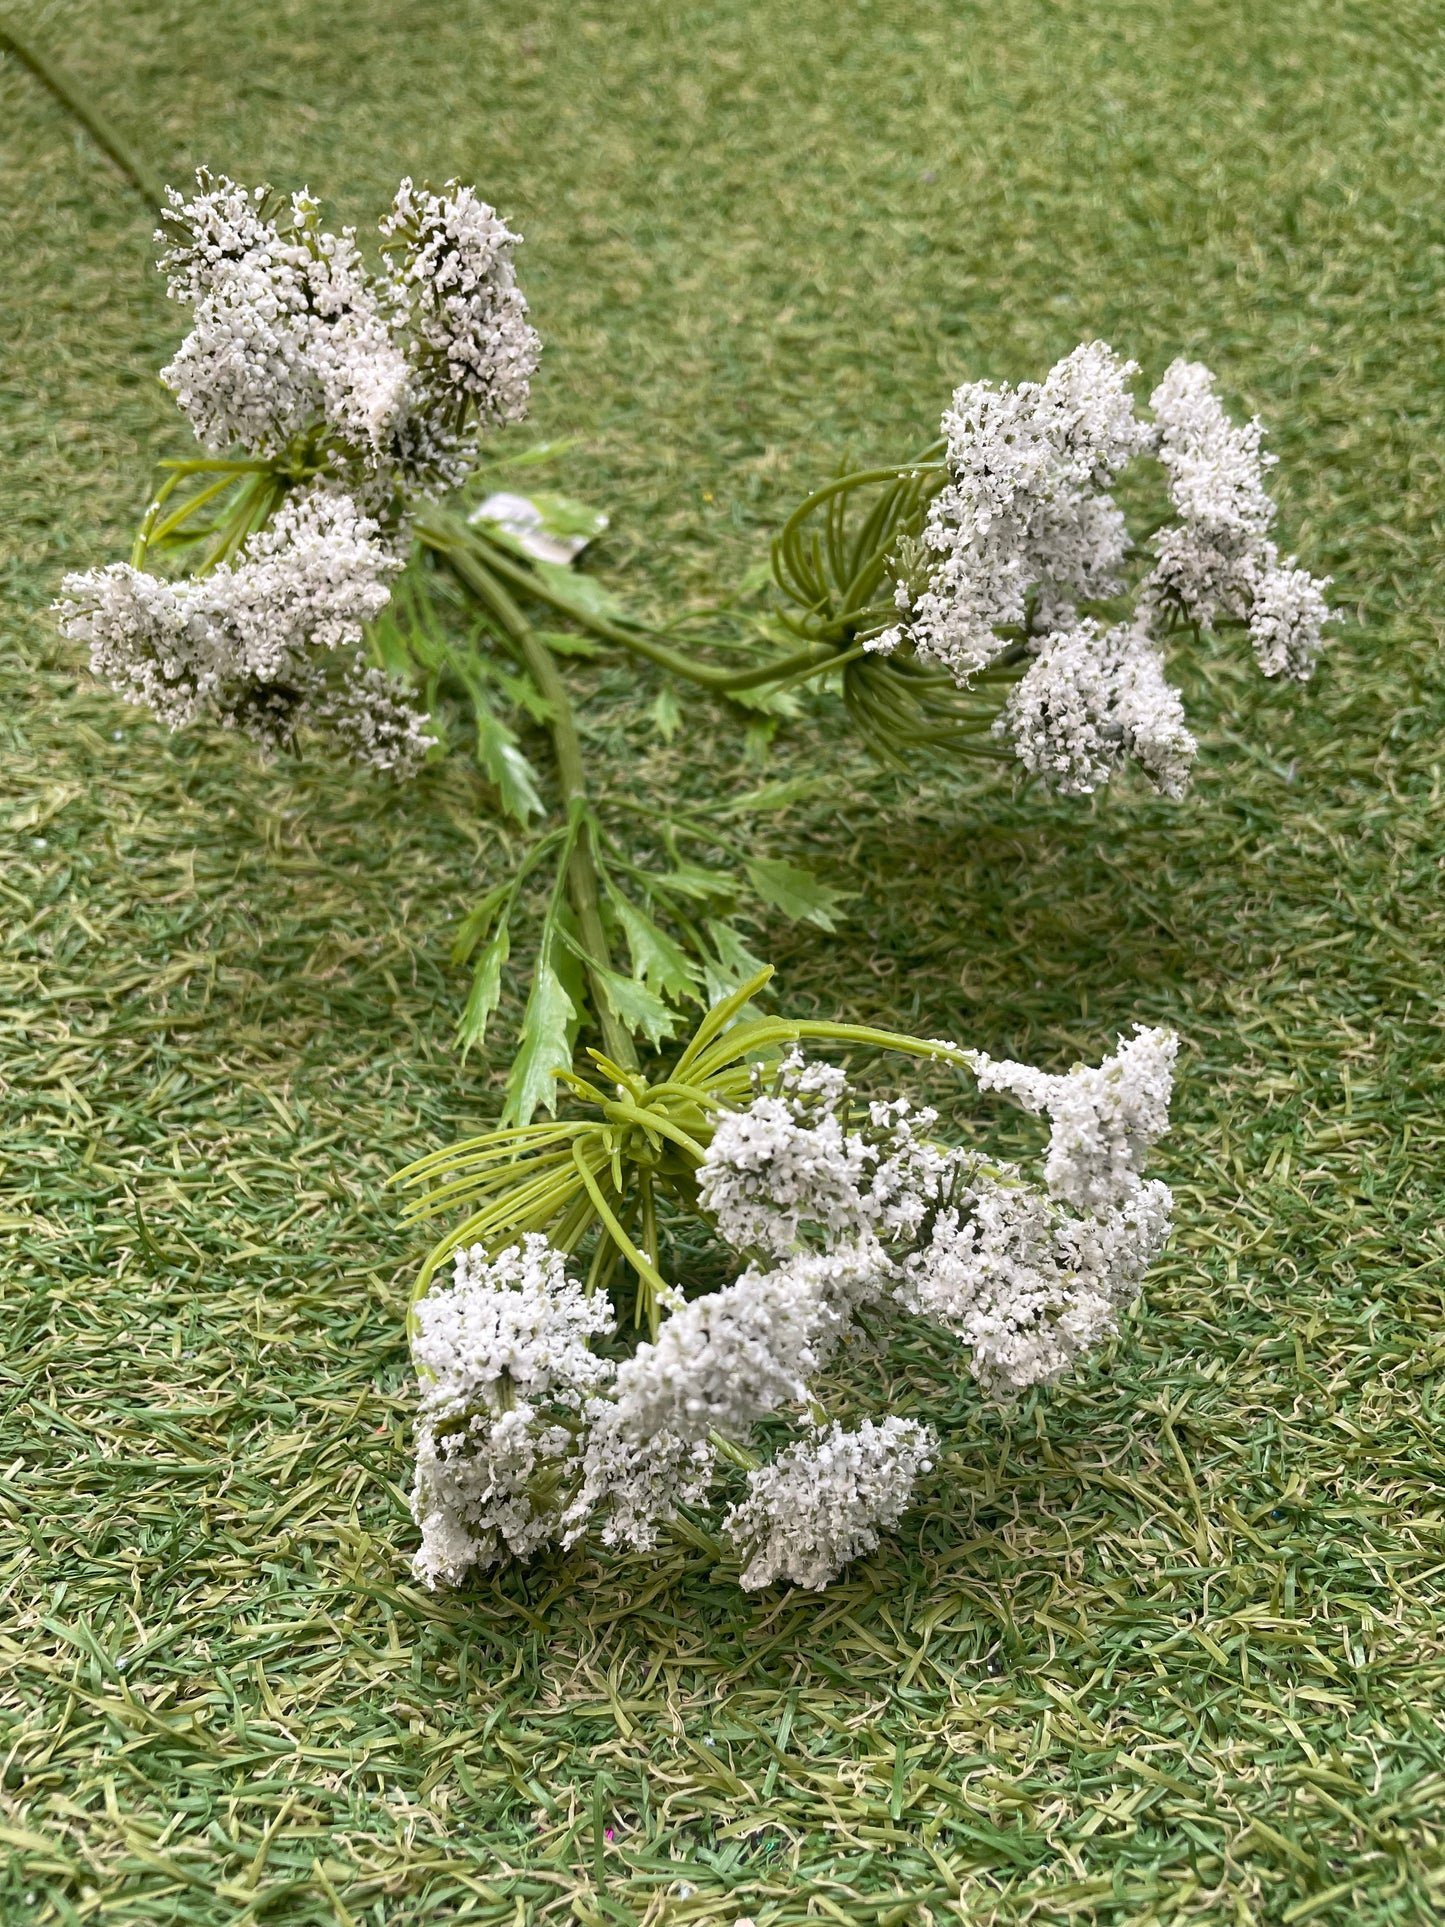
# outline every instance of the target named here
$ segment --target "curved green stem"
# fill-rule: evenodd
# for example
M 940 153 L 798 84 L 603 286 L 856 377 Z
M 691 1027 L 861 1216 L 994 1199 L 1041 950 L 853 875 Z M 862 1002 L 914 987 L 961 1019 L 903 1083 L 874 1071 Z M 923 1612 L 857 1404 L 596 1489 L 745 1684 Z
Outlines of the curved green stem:
M 725 694 L 758 688 L 778 680 L 796 680 L 835 667 L 837 652 L 831 648 L 811 643 L 807 649 L 740 671 L 700 663 L 666 643 L 592 613 L 579 610 L 571 601 L 552 592 L 540 578 L 496 551 L 488 553 L 487 566 L 532 597 L 563 614 L 594 635 L 716 694 Z
M 601 918 L 591 816 L 581 749 L 570 699 L 554 658 L 502 584 L 460 545 L 448 542 L 437 550 L 498 620 L 520 652 L 521 659 L 549 710 L 549 726 L 564 804 L 575 827 L 567 868 L 569 894 L 586 953 L 595 1010 L 607 1054 L 625 1068 L 635 1068 L 637 1060 L 631 1037 L 612 1010 L 598 968 L 611 969 L 610 950 Z
M 429 510 L 418 516 L 414 528 L 420 539 L 465 574 L 459 563 L 472 549 L 484 551 L 484 558 L 472 557 L 492 575 L 571 620 L 590 633 L 703 688 L 722 695 L 759 688 L 777 681 L 794 682 L 837 666 L 838 650 L 814 641 L 801 651 L 738 671 L 706 664 L 642 631 L 578 607 L 575 601 L 552 589 L 544 579 L 482 537 L 467 524 L 441 510 Z
M 94 106 L 88 102 L 73 80 L 15 32 L 8 22 L 0 20 L 0 47 L 9 49 L 86 129 L 97 144 L 117 166 L 130 183 L 158 213 L 164 212 L 164 195 L 144 165 Z

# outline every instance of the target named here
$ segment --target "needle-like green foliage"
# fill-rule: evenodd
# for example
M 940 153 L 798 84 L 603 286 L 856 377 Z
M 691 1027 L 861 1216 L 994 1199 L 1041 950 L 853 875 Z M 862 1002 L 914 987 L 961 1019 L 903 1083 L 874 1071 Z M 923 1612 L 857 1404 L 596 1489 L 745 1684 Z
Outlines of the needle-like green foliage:
M 715 1545 L 684 1535 L 643 1566 L 577 1553 L 435 1600 L 407 1580 L 405 1300 L 427 1237 L 397 1229 L 389 1173 L 497 1116 L 507 1058 L 452 1050 L 457 922 L 511 867 L 492 793 L 459 756 L 399 794 L 339 769 L 262 769 L 219 733 L 172 741 L 94 687 L 42 617 L 61 573 L 125 551 L 150 459 L 175 453 L 172 403 L 152 382 L 175 339 L 137 198 L 25 70 L 4 64 L 6 645 L 0 715 L 4 1313 L 0 1671 L 0 1918 L 23 1927 L 285 1927 L 801 1922 L 1382 1927 L 1434 1921 L 1443 1895 L 1442 1586 L 1441 759 L 1438 11 L 1412 1 L 1126 0 L 634 6 L 622 14 L 524 3 L 45 0 L 27 21 L 163 176 L 203 160 L 312 186 L 361 221 L 407 166 L 480 180 L 526 234 L 544 360 L 536 432 L 582 436 L 572 489 L 614 515 L 599 572 L 674 605 L 758 561 L 789 507 L 844 456 L 886 461 L 956 379 L 1033 373 L 1095 333 L 1146 364 L 1196 352 L 1278 427 L 1285 515 L 1352 615 L 1304 701 L 1206 655 L 1187 694 L 1202 753 L 1188 806 L 1113 790 L 1094 808 L 978 787 L 902 786 L 836 754 L 836 712 L 820 699 L 746 782 L 785 795 L 774 850 L 854 891 L 831 933 L 782 923 L 748 935 L 778 966 L 781 1010 L 943 1035 L 1061 1067 L 1140 1017 L 1189 1039 L 1162 1168 L 1178 1198 L 1176 1244 L 1107 1365 L 1002 1417 L 950 1378 L 946 1351 L 896 1353 L 887 1402 L 938 1422 L 948 1449 L 901 1533 L 827 1596 L 742 1598 Z M 635 677 L 602 664 L 576 681 L 588 753 L 704 818 L 738 789 L 737 742 L 688 698 L 671 741 L 654 730 Z

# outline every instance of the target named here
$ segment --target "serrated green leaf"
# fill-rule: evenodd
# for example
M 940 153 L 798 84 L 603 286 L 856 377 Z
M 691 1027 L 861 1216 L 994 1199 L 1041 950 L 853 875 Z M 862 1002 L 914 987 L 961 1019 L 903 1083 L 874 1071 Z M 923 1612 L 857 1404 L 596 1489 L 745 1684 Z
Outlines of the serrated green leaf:
M 729 922 L 719 919 L 709 919 L 706 925 L 706 929 L 721 962 L 735 985 L 741 985 L 769 967 L 747 949 L 735 927 Z
M 728 816 L 784 809 L 817 793 L 828 785 L 830 778 L 821 777 L 798 777 L 769 783 L 736 799 L 721 813 Z
M 746 726 L 744 742 L 744 760 L 760 764 L 765 761 L 778 727 L 777 718 L 770 716 L 755 716 Z
M 622 604 L 615 595 L 594 577 L 578 574 L 564 564 L 533 561 L 532 566 L 539 578 L 557 600 L 583 617 L 617 618 L 624 613 Z
M 746 863 L 747 874 L 760 898 L 793 919 L 807 921 L 829 932 L 835 928 L 831 912 L 846 898 L 844 893 L 822 883 L 808 870 L 779 859 L 754 859 Z
M 474 693 L 473 699 L 476 718 L 478 760 L 485 773 L 499 790 L 504 811 L 525 827 L 531 815 L 544 813 L 544 807 L 536 787 L 536 773 L 518 746 L 514 734 Z
M 503 884 L 486 894 L 463 919 L 453 943 L 450 955 L 452 964 L 459 965 L 466 963 L 490 929 L 497 910 L 511 888 L 510 884 Z
M 705 984 L 710 1010 L 767 970 L 767 966 L 747 949 L 735 928 L 727 921 L 709 919 L 705 927 L 717 953 L 716 958 L 706 960 L 704 966 Z M 735 1014 L 728 1025 L 763 1015 L 756 1004 L 749 999 Z
M 685 862 L 676 865 L 671 871 L 649 874 L 648 881 L 652 889 L 683 896 L 700 902 L 720 902 L 736 896 L 740 881 L 734 876 Z
M 471 989 L 458 1026 L 457 1038 L 464 1060 L 473 1046 L 481 1047 L 485 1042 L 488 1024 L 499 1003 L 502 970 L 509 956 L 510 944 L 508 927 L 504 922 L 487 946 L 476 968 Z
M 539 724 L 550 723 L 555 717 L 555 705 L 540 693 L 529 675 L 513 673 L 499 667 L 495 672 L 497 679 L 510 701 L 524 710 Z
M 627 940 L 634 978 L 645 982 L 651 990 L 676 1001 L 694 997 L 699 972 L 679 944 L 662 930 L 645 912 L 616 890 L 610 890 L 609 897 Z
M 548 629 L 535 632 L 550 650 L 560 655 L 588 658 L 599 656 L 605 652 L 606 645 L 591 636 L 575 632 L 567 632 Z
M 670 686 L 664 686 L 653 703 L 650 714 L 654 727 L 667 743 L 671 742 L 681 724 L 682 718 L 681 708 L 676 695 Z
M 525 1014 L 517 1054 L 509 1074 L 502 1123 L 520 1126 L 528 1125 L 539 1106 L 555 1115 L 557 1075 L 572 1068 L 572 1054 L 567 1031 L 578 1015 L 558 975 L 549 962 L 541 962 L 536 970 Z
M 801 713 L 801 706 L 796 692 L 790 689 L 771 689 L 765 685 L 755 690 L 739 690 L 728 692 L 726 698 L 728 702 L 753 712 L 779 719 L 794 719 Z
M 675 1034 L 678 1018 L 669 1007 L 640 981 L 594 965 L 594 972 L 612 1012 L 633 1035 L 645 1035 L 654 1048 Z

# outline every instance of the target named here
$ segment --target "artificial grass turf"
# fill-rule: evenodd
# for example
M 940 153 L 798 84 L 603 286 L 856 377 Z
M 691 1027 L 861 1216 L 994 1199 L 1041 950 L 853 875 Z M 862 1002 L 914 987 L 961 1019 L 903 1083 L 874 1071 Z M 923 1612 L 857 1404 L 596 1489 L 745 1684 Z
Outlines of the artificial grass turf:
M 1400 1922 L 1439 1914 L 1442 1865 L 1439 1147 L 1440 797 L 1437 9 L 1319 4 L 633 5 L 624 18 L 546 5 L 42 6 L 31 23 L 160 172 L 207 163 L 314 188 L 366 223 L 402 173 L 474 177 L 528 235 L 521 268 L 547 348 L 534 432 L 581 434 L 563 482 L 615 514 L 602 566 L 659 603 L 755 561 L 771 523 L 847 446 L 871 458 L 924 440 L 955 380 L 1031 374 L 1096 332 L 1158 372 L 1176 351 L 1200 353 L 1273 426 L 1286 528 L 1353 617 L 1309 691 L 1273 690 L 1222 651 L 1189 675 L 1190 714 L 1205 743 L 1194 796 L 1178 808 L 1120 789 L 1091 806 L 1014 797 L 1000 782 L 897 784 L 868 773 L 824 713 L 779 739 L 778 772 L 836 770 L 835 786 L 769 832 L 856 894 L 839 934 L 760 932 L 788 1008 L 906 1025 L 1052 1064 L 1099 1052 L 1132 1019 L 1175 1022 L 1189 1042 L 1164 1167 L 1180 1201 L 1177 1237 L 1120 1344 L 1094 1371 L 999 1415 L 927 1341 L 894 1352 L 894 1403 L 940 1419 L 949 1447 L 900 1535 L 825 1597 L 741 1596 L 703 1543 L 624 1563 L 576 1554 L 433 1599 L 407 1578 L 404 1298 L 418 1249 L 396 1230 L 387 1172 L 489 1114 L 505 1062 L 457 1064 L 446 939 L 501 845 L 484 789 L 455 761 L 401 792 L 319 765 L 265 769 L 220 735 L 170 740 L 92 686 L 40 614 L 62 571 L 119 554 L 152 458 L 184 446 L 153 372 L 180 330 L 148 265 L 150 219 L 28 74 L 0 67 L 6 129 L 5 676 L 4 1375 L 0 1918 L 22 1922 L 799 1921 Z M 596 761 L 704 799 L 757 780 L 700 698 L 670 747 L 647 732 L 652 681 L 605 669 L 584 706 Z M 935 1087 L 961 1126 L 968 1094 Z

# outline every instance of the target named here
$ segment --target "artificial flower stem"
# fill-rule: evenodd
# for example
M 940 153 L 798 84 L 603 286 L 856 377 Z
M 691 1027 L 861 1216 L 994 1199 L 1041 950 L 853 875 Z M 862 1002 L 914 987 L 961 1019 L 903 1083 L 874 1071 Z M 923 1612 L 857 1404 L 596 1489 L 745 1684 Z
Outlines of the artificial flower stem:
M 702 664 L 663 643 L 579 608 L 570 600 L 551 591 L 540 577 L 487 543 L 485 567 L 531 597 L 566 616 L 591 633 L 715 693 L 726 694 L 759 688 L 780 679 L 795 680 L 836 667 L 837 651 L 813 643 L 806 649 L 739 672 Z M 439 526 L 440 518 L 418 517 L 417 534 L 451 558 L 455 553 L 455 538 Z M 473 542 L 482 545 L 474 531 L 467 531 Z M 441 545 L 432 538 L 441 535 Z
M 610 950 L 601 918 L 596 868 L 592 845 L 592 822 L 580 742 L 568 693 L 553 656 L 494 573 L 453 543 L 440 552 L 507 630 L 548 709 L 548 723 L 563 799 L 570 815 L 578 817 L 567 867 L 569 893 L 588 960 L 587 967 L 597 1017 L 607 1054 L 625 1068 L 634 1069 L 638 1062 L 631 1037 L 610 1006 L 600 971 L 611 969 Z
M 744 1447 L 713 1429 L 706 1435 L 719 1456 L 744 1471 L 757 1471 L 763 1463 Z

